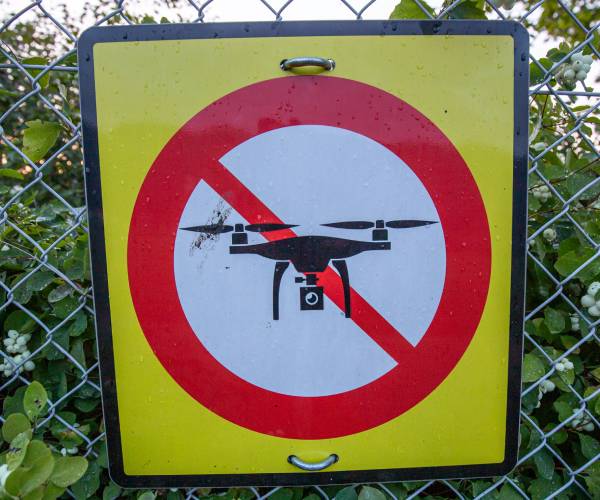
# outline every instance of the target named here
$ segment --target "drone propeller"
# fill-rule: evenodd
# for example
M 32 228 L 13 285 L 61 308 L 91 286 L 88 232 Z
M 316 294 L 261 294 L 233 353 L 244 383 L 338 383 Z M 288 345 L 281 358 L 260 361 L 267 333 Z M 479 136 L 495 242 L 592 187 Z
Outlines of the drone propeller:
M 245 230 L 253 232 L 268 232 L 286 229 L 296 227 L 298 226 L 293 224 L 273 223 L 260 223 L 258 224 L 251 224 L 245 226 Z
M 342 222 L 322 224 L 322 226 L 344 229 L 368 229 L 374 227 L 375 223 L 367 221 L 345 221 L 347 222 Z
M 211 224 L 205 225 L 181 228 L 179 229 L 195 232 L 200 232 L 210 234 L 220 234 L 230 232 L 234 229 L 235 226 L 219 224 Z M 291 228 L 297 226 L 292 224 L 268 223 L 264 223 L 260 224 L 251 224 L 245 226 L 245 230 L 253 232 L 267 232 Z M 237 227 L 235 231 L 238 231 Z
M 230 232 L 234 229 L 232 225 L 214 224 L 210 224 L 208 225 L 204 225 L 196 226 L 181 228 L 180 229 L 188 231 L 196 232 L 200 232 L 210 234 L 218 234 Z
M 348 221 L 324 224 L 321 224 L 324 226 L 343 229 L 369 229 L 375 227 L 385 227 L 397 229 L 418 227 L 437 223 L 435 221 L 413 220 L 394 220 L 383 223 L 383 221 L 377 221 L 378 223 L 367 221 Z
M 412 220 L 394 220 L 386 222 L 386 227 L 396 229 L 408 228 L 419 227 L 434 224 L 438 222 L 434 221 Z

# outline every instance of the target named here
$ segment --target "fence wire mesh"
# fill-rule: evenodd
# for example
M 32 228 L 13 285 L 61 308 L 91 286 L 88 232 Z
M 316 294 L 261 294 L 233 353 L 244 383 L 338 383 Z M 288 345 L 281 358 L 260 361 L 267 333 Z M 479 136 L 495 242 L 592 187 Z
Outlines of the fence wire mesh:
M 100 419 L 98 366 L 93 335 L 93 308 L 87 260 L 87 228 L 82 186 L 81 130 L 76 82 L 77 64 L 75 55 L 78 34 L 84 26 L 154 22 L 141 14 L 140 2 L 98 0 L 80 8 L 78 23 L 68 21 L 71 5 L 39 0 L 0 8 L 0 229 L 0 318 L 3 322 L 0 356 L 0 386 L 4 407 L 2 423 L 32 379 L 41 379 L 51 395 L 48 413 L 35 424 L 53 435 L 53 448 L 61 454 L 79 453 L 93 459 L 84 485 L 76 485 L 65 493 L 79 499 L 96 495 L 105 460 L 104 434 Z M 600 448 L 598 444 L 600 377 L 597 328 L 600 316 L 583 276 L 597 277 L 600 270 L 600 177 L 597 129 L 600 94 L 580 81 L 560 86 L 574 54 L 584 51 L 598 62 L 598 3 L 561 0 L 521 2 L 489 0 L 485 8 L 488 19 L 517 19 L 529 28 L 532 42 L 530 160 L 530 220 L 528 243 L 528 290 L 525 337 L 527 364 L 522 396 L 520 460 L 516 470 L 504 477 L 472 481 L 429 481 L 399 485 L 379 484 L 379 491 L 390 498 L 600 498 Z M 396 3 L 385 0 L 284 1 L 250 0 L 243 2 L 190 0 L 151 4 L 162 22 L 188 22 L 330 18 L 387 18 Z M 286 489 L 249 488 L 232 492 L 195 489 L 177 493 L 191 499 L 216 494 L 233 498 L 291 500 Z M 434 10 L 420 0 L 411 1 L 428 18 L 447 18 L 470 2 L 462 0 L 447 1 Z M 564 31 L 575 42 L 551 58 L 540 57 L 536 48 L 551 44 Z M 550 168 L 558 156 L 564 164 L 569 147 L 580 149 L 579 164 L 565 174 Z M 337 491 L 323 486 L 305 490 L 316 497 L 333 498 Z M 541 32 L 536 25 L 542 17 L 557 20 L 554 32 Z M 544 338 L 560 332 L 563 349 L 550 348 Z M 558 246 L 561 264 L 549 264 L 547 253 Z M 556 423 L 542 426 L 544 412 L 558 412 Z M 550 395 L 556 384 L 561 384 L 561 398 Z M 540 137 L 551 127 L 552 135 L 543 142 Z M 576 239 L 580 250 L 566 248 Z M 544 114 L 549 108 L 555 110 L 555 119 Z M 572 363 L 568 357 L 587 360 Z M 571 174 L 586 171 L 584 177 Z

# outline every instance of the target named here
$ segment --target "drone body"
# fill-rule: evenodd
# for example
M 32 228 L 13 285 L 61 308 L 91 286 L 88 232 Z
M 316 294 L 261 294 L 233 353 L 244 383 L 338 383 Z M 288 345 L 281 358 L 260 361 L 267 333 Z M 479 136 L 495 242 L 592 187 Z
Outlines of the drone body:
M 237 224 L 233 226 L 222 224 L 216 224 L 179 228 L 184 230 L 215 235 L 232 231 L 232 243 L 229 249 L 231 254 L 254 254 L 276 261 L 273 279 L 273 320 L 279 320 L 279 291 L 282 277 L 291 262 L 296 271 L 305 275 L 295 279 L 296 283 L 306 283 L 306 286 L 300 287 L 300 310 L 320 310 L 324 309 L 323 287 L 318 285 L 318 273 L 325 271 L 330 262 L 340 275 L 344 293 L 345 317 L 351 318 L 351 292 L 346 259 L 366 251 L 379 250 L 391 250 L 391 243 L 388 239 L 388 228 L 397 229 L 413 228 L 435 224 L 435 221 L 411 220 L 395 220 L 386 222 L 378 219 L 375 223 L 368 221 L 352 221 L 323 224 L 323 226 L 344 229 L 372 229 L 372 241 L 357 240 L 318 235 L 296 236 L 255 244 L 249 244 L 246 231 L 263 233 L 293 228 L 293 224 L 274 223 L 252 224 L 247 225 Z

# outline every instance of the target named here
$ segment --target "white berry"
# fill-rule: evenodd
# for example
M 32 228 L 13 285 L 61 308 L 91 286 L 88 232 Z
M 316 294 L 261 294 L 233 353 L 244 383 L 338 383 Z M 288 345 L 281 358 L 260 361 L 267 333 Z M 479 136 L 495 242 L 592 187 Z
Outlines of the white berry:
M 19 333 L 15 330 L 9 330 L 8 333 L 8 337 L 12 339 L 16 339 L 19 335 Z
M 588 308 L 588 313 L 592 316 L 596 317 L 600 317 L 600 307 L 596 306 L 598 305 L 591 306 L 593 307 Z
M 575 332 L 579 332 L 581 327 L 579 323 L 572 322 L 571 327 L 571 331 Z
M 552 381 L 548 380 L 544 380 L 540 385 L 540 387 L 542 387 L 544 392 L 551 392 L 555 389 L 555 385 Z
M 543 236 L 546 240 L 550 242 L 556 239 L 557 234 L 555 230 L 552 228 L 548 228 L 543 231 Z
M 596 302 L 593 296 L 586 294 L 581 299 L 581 305 L 584 307 L 588 308 L 596 305 Z
M 560 362 L 556 364 L 555 367 L 557 371 L 562 372 L 565 370 L 565 367 L 563 363 Z
M 590 284 L 587 290 L 588 295 L 591 295 L 592 297 L 596 297 L 595 296 L 598 291 L 600 291 L 600 282 L 596 281 Z

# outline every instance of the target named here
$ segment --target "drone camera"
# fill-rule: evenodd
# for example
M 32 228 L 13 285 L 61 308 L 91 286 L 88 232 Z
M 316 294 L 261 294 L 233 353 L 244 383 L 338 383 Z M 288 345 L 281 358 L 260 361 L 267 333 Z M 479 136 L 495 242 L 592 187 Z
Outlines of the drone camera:
M 300 306 L 301 310 L 324 310 L 323 287 L 319 286 L 304 286 L 300 288 Z

